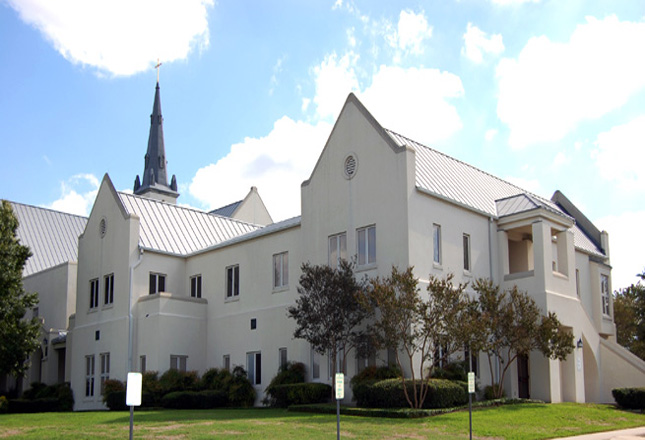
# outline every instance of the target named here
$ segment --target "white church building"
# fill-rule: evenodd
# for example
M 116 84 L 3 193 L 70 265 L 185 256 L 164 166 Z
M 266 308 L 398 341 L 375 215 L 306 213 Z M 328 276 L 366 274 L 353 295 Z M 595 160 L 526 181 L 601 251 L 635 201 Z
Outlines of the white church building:
M 144 174 L 135 180 L 134 195 L 116 191 L 108 175 L 103 178 L 89 218 L 64 223 L 78 233 L 77 255 L 70 255 L 60 286 L 48 281 L 49 269 L 25 277 L 29 289 L 40 292 L 44 328 L 51 327 L 43 347 L 50 356 L 36 355 L 29 380 L 70 381 L 75 395 L 75 410 L 103 409 L 101 386 L 106 378 L 125 380 L 128 371 L 196 370 L 201 373 L 212 367 L 244 366 L 258 393 L 258 405 L 270 380 L 287 360 L 305 363 L 309 381 L 332 382 L 328 359 L 313 352 L 307 342 L 292 338 L 296 323 L 287 317 L 286 308 L 295 303 L 301 263 L 336 265 L 339 258 L 356 258 L 358 276 L 388 275 L 393 267 L 413 266 L 423 291 L 429 275 L 454 275 L 457 283 L 488 277 L 505 289 L 514 285 L 529 293 L 544 311 L 553 311 L 574 335 L 577 347 L 565 362 L 550 360 L 535 352 L 510 369 L 505 382 L 506 396 L 535 398 L 551 402 L 612 402 L 611 388 L 645 384 L 645 363 L 615 343 L 608 233 L 599 231 L 561 192 L 548 200 L 382 127 L 354 95 L 350 93 L 309 179 L 301 184 L 301 216 L 274 223 L 254 187 L 243 200 L 211 212 L 176 205 L 177 185 L 174 175 L 168 184 L 159 90 L 157 83 Z M 346 374 L 350 377 L 366 365 L 388 363 L 385 351 L 375 358 L 348 362 Z M 18 211 L 23 244 L 43 237 L 26 235 L 31 216 Z M 476 374 L 482 387 L 495 380 L 484 361 Z M 52 341 L 58 337 L 58 355 L 63 348 L 65 360 L 43 367 L 52 355 Z M 54 319 L 50 315 L 69 317 L 68 326 Z M 39 209 L 17 204 L 26 212 Z M 66 214 L 49 212 L 66 220 Z

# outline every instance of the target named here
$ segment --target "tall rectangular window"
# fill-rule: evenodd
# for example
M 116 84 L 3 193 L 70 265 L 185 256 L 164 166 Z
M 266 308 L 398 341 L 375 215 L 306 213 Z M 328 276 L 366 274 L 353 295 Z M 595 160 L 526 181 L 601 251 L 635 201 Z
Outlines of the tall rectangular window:
M 98 307 L 99 303 L 99 278 L 90 280 L 90 309 L 92 309 Z
M 288 266 L 288 252 L 284 252 L 282 253 L 273 255 L 273 287 L 274 289 L 286 287 L 288 286 L 288 277 L 289 273 Z
M 239 297 L 239 265 L 234 265 L 226 268 L 226 297 L 228 298 Z
M 287 348 L 279 348 L 279 367 L 282 368 L 286 367 L 286 366 L 288 362 L 287 352 Z
M 147 369 L 147 364 L 146 366 L 147 360 L 145 355 L 141 355 L 140 358 L 140 371 L 141 373 L 145 373 Z
M 195 275 L 190 278 L 190 291 L 191 297 L 196 298 L 201 298 L 202 296 L 202 276 L 200 275 Z
M 114 274 L 109 274 L 104 277 L 104 304 L 113 304 L 114 300 Z
M 85 394 L 86 397 L 90 397 L 94 396 L 95 359 L 94 355 L 88 355 L 90 356 L 85 356 L 86 366 Z
M 610 301 L 609 282 L 609 278 L 607 275 L 601 274 L 601 291 L 602 311 L 603 315 L 610 316 Z
M 331 236 L 330 236 L 328 240 L 328 264 L 332 269 L 336 269 L 341 259 L 347 259 L 346 241 L 346 233 L 343 233 Z
M 230 371 L 230 355 L 226 354 L 228 355 L 223 355 L 223 367 L 226 371 Z
M 470 235 L 466 234 L 463 234 L 463 246 L 464 270 L 466 271 L 470 271 L 471 269 L 471 255 L 470 249 L 471 251 L 470 242 Z
M 105 381 L 109 379 L 110 369 L 110 353 L 100 353 L 100 388 L 101 394 L 103 394 L 105 385 Z
M 357 230 L 357 242 L 358 266 L 373 264 L 376 262 L 376 239 L 375 226 L 371 226 L 363 228 Z
M 184 372 L 187 370 L 187 360 L 188 356 L 182 355 L 170 355 L 170 369 L 173 369 Z
M 576 291 L 578 298 L 582 297 L 581 296 L 580 285 L 580 280 L 579 269 L 576 269 L 575 272 Z
M 320 354 L 313 349 L 311 346 L 310 350 L 311 364 L 312 380 L 319 379 L 320 377 Z
M 433 224 L 433 262 L 438 265 L 441 265 L 442 260 L 441 257 L 441 226 L 437 224 Z
M 166 275 L 157 273 L 150 273 L 149 280 L 149 294 L 155 294 L 161 292 L 166 292 L 165 287 Z
M 261 384 L 261 352 L 251 352 L 247 354 L 247 375 L 250 381 L 253 385 L 257 385 Z

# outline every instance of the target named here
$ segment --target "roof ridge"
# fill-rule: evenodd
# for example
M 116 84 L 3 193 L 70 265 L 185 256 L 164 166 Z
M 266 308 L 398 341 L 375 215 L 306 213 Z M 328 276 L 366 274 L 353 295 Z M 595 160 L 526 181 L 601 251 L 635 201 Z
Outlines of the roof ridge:
M 76 217 L 87 220 L 90 217 L 80 215 L 57 210 L 52 208 L 28 204 L 19 202 L 15 202 L 7 199 L 2 199 L 12 204 L 19 205 L 31 208 L 33 208 L 54 213 L 61 214 L 73 217 Z

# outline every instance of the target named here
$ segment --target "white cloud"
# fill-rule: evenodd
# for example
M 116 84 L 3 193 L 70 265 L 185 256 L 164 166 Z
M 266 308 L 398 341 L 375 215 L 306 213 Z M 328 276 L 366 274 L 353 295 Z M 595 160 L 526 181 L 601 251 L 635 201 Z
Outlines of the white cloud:
M 505 180 L 525 190 L 533 193 L 537 195 L 543 195 L 544 193 L 540 183 L 537 179 L 530 179 L 519 177 L 515 177 L 511 176 L 505 178 Z
M 498 5 L 504 6 L 513 5 L 520 5 L 524 3 L 538 3 L 542 0 L 492 0 L 492 3 Z
M 504 50 L 504 46 L 501 34 L 495 34 L 488 37 L 487 34 L 471 23 L 468 23 L 466 32 L 463 36 L 464 42 L 461 53 L 476 64 L 482 63 L 483 59 L 484 53 L 495 55 L 501 54 Z
M 497 76 L 499 83 L 498 117 L 510 127 L 509 143 L 515 148 L 521 148 L 531 144 L 560 140 L 582 121 L 596 119 L 625 104 L 630 97 L 645 87 L 645 64 L 640 56 L 645 35 L 645 22 L 621 22 L 614 16 L 609 16 L 602 20 L 587 16 L 586 23 L 577 26 L 567 43 L 554 42 L 545 36 L 532 38 L 523 49 L 517 59 L 502 59 L 497 68 Z
M 451 73 L 428 68 L 412 68 L 406 69 L 398 67 L 381 66 L 373 78 L 371 85 L 363 92 L 359 94 L 362 101 L 379 122 L 386 127 L 396 131 L 417 141 L 430 144 L 438 140 L 445 139 L 461 129 L 462 123 L 455 106 L 448 101 L 454 98 L 461 98 L 464 94 L 463 86 L 459 77 Z
M 215 164 L 211 164 L 198 170 L 189 187 L 189 193 L 210 209 L 221 207 L 243 198 L 252 186 L 256 186 L 275 222 L 276 221 L 300 214 L 300 184 L 308 178 L 331 130 L 331 124 L 323 121 L 313 125 L 300 121 L 295 121 L 285 116 L 275 122 L 273 129 L 267 136 L 260 138 L 245 138 L 243 142 L 233 145 L 230 152 Z
M 616 183 L 620 189 L 631 191 L 645 191 L 645 172 L 642 167 L 645 162 L 645 115 L 642 115 L 625 124 L 613 127 L 608 131 L 599 134 L 595 143 L 597 147 L 592 153 L 592 158 L 594 158 L 600 174 L 602 178 Z
M 558 152 L 554 158 L 552 165 L 553 168 L 558 168 L 571 162 L 571 158 L 567 156 L 564 152 L 560 151 L 561 152 Z
M 636 274 L 642 273 L 645 266 L 645 258 L 643 252 L 645 248 L 645 234 L 641 233 L 645 220 L 645 211 L 635 211 L 633 212 L 626 212 L 619 215 L 605 217 L 595 221 L 596 225 L 609 233 L 610 258 L 612 269 L 612 286 L 614 290 L 626 287 L 637 281 Z
M 399 62 L 403 55 L 410 54 L 419 55 L 423 53 L 425 41 L 431 38 L 433 29 L 429 24 L 423 12 L 417 13 L 410 10 L 401 10 L 396 31 L 387 25 L 386 30 L 385 38 L 389 45 L 397 50 L 395 57 L 395 62 Z
M 355 69 L 356 63 L 359 56 L 352 52 L 348 52 L 339 59 L 335 52 L 326 56 L 322 63 L 318 66 L 314 67 L 313 71 L 315 79 L 315 94 L 313 101 L 316 105 L 316 109 L 318 116 L 324 119 L 334 119 L 338 114 L 344 101 L 349 93 L 357 91 L 359 87 L 359 83 Z
M 77 215 L 88 216 L 97 194 L 99 186 L 99 182 L 98 178 L 91 174 L 79 174 L 71 177 L 65 182 L 61 182 L 61 197 L 48 206 L 48 208 Z
M 490 129 L 486 131 L 484 136 L 486 141 L 491 141 L 497 136 L 498 132 L 498 130 L 496 129 Z
M 207 16 L 208 8 L 213 6 L 213 0 L 186 0 L 182 1 L 164 0 L 116 0 L 106 1 L 62 0 L 53 2 L 48 0 L 8 0 L 10 5 L 18 11 L 22 20 L 38 29 L 69 62 L 95 67 L 99 72 L 120 76 L 131 75 L 148 69 L 155 64 L 158 57 L 163 62 L 185 59 L 195 47 L 208 47 L 209 37 Z

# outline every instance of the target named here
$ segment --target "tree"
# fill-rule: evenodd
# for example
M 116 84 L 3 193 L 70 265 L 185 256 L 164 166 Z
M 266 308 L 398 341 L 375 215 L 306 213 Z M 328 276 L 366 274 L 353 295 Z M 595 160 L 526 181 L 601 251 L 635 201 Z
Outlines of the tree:
M 345 365 L 348 356 L 352 349 L 357 349 L 361 355 L 365 352 L 367 336 L 362 326 L 369 313 L 359 304 L 358 300 L 365 284 L 356 280 L 352 263 L 341 260 L 336 270 L 326 265 L 312 265 L 305 262 L 301 267 L 302 273 L 297 290 L 299 294 L 295 304 L 287 309 L 288 316 L 296 320 L 295 338 L 303 339 L 310 343 L 313 349 L 322 355 L 330 353 L 333 365 Z
M 432 359 L 438 347 L 442 348 L 441 358 L 445 359 L 459 347 L 463 349 L 464 333 L 459 327 L 459 322 L 465 317 L 468 301 L 464 292 L 466 285 L 453 286 L 451 274 L 444 280 L 433 277 L 429 280 L 427 302 L 421 298 L 418 282 L 411 266 L 402 272 L 394 266 L 390 276 L 386 278 L 378 277 L 370 281 L 370 288 L 363 300 L 363 304 L 374 312 L 374 320 L 370 327 L 377 348 L 395 349 L 397 366 L 404 372 L 401 356 L 403 354 L 411 375 L 412 395 L 410 396 L 404 377 L 401 378 L 404 395 L 411 408 L 422 408 L 429 389 L 425 371 L 426 362 Z M 419 358 L 418 371 L 414 364 L 415 356 Z
M 616 325 L 616 330 L 617 342 L 625 347 L 641 359 L 645 360 L 645 286 L 640 282 L 645 280 L 645 268 L 642 273 L 637 276 L 641 279 L 636 283 L 614 292 L 614 299 L 613 303 L 614 313 L 614 321 Z
M 475 348 L 488 354 L 490 371 L 493 371 L 493 356 L 501 363 L 501 374 L 496 391 L 497 398 L 502 397 L 504 378 L 509 368 L 518 357 L 527 355 L 534 350 L 538 350 L 551 359 L 565 360 L 574 348 L 572 331 L 563 329 L 555 313 L 549 311 L 547 315 L 542 315 L 535 301 L 525 292 L 518 290 L 516 286 L 503 291 L 489 280 L 478 279 L 473 286 L 478 295 L 478 319 L 481 325 Z
M 0 211 L 0 375 L 8 374 L 21 378 L 29 366 L 27 361 L 32 352 L 38 348 L 41 324 L 36 317 L 29 320 L 24 319 L 26 311 L 34 307 L 38 302 L 37 293 L 25 293 L 22 282 L 22 274 L 24 266 L 31 253 L 28 247 L 20 244 L 16 234 L 18 222 L 9 203 L 3 199 Z

